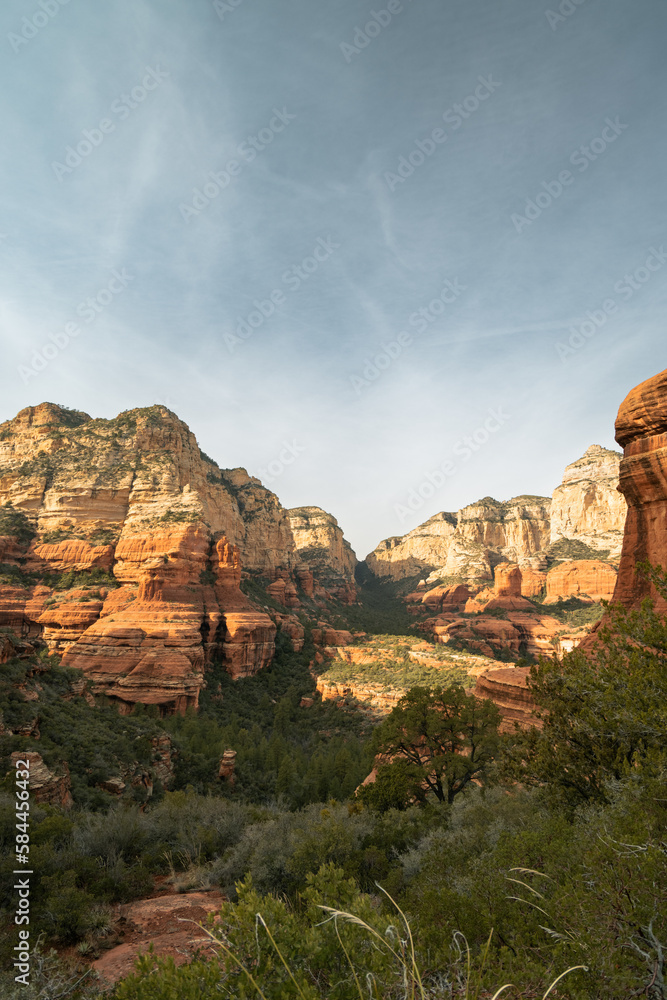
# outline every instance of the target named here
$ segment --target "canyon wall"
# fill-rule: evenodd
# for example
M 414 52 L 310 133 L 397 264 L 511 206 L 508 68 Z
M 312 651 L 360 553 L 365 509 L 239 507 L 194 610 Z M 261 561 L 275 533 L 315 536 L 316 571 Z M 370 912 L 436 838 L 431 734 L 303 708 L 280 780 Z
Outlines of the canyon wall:
M 667 610 L 666 602 L 659 596 L 637 568 L 637 563 L 646 562 L 667 568 L 667 369 L 634 388 L 620 406 L 616 423 L 616 441 L 625 449 L 620 465 L 620 481 L 619 488 L 628 504 L 628 512 L 614 600 L 629 607 L 635 606 L 646 596 L 653 597 L 659 610 Z
M 296 552 L 297 559 L 315 575 L 320 583 L 341 599 L 347 596 L 355 597 L 354 576 L 357 559 L 349 543 L 344 537 L 335 517 L 316 506 L 307 506 L 287 510 Z
M 50 650 L 63 655 L 65 663 L 83 670 L 96 692 L 114 699 L 126 711 L 137 701 L 176 712 L 197 706 L 207 664 L 219 657 L 234 678 L 248 676 L 264 668 L 273 657 L 276 623 L 241 592 L 241 577 L 249 573 L 296 593 L 295 580 L 308 592 L 330 597 L 303 560 L 306 548 L 327 580 L 337 581 L 349 601 L 355 558 L 334 518 L 322 511 L 313 520 L 310 543 L 298 551 L 288 514 L 276 496 L 243 469 L 222 469 L 201 452 L 193 434 L 177 416 L 163 406 L 128 411 L 111 420 L 95 420 L 86 414 L 47 403 L 21 410 L 17 417 L 0 425 L 0 616 L 40 630 Z M 304 631 L 296 618 L 275 613 L 274 619 L 302 644 Z
M 518 564 L 525 572 L 526 595 L 530 596 L 539 593 L 538 578 L 547 568 L 548 563 L 565 559 L 597 557 L 613 563 L 620 555 L 627 504 L 618 490 L 620 454 L 593 444 L 582 457 L 567 467 L 561 483 L 550 497 L 523 495 L 501 503 L 488 496 L 455 512 L 440 512 L 407 534 L 384 539 L 366 558 L 366 565 L 378 578 L 397 581 L 421 574 L 429 583 L 445 579 L 480 585 L 492 580 L 495 566 L 504 561 Z M 528 579 L 531 571 L 536 574 L 530 595 Z
M 625 498 L 618 490 L 621 454 L 592 444 L 587 450 L 584 456 L 566 467 L 561 485 L 556 488 L 553 494 L 551 508 L 551 543 L 555 542 L 562 538 L 580 541 L 594 550 L 605 551 L 609 558 L 616 559 L 620 556 L 627 509 Z

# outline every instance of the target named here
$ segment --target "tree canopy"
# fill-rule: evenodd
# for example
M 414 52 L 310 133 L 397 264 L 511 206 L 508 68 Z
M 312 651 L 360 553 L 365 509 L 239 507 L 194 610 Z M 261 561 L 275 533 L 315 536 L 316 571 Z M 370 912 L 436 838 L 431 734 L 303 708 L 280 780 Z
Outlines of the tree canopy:
M 491 702 L 467 695 L 461 686 L 456 685 L 445 688 L 414 688 L 404 695 L 375 733 L 374 749 L 380 760 L 375 783 L 366 786 L 361 796 L 370 804 L 382 808 L 404 804 L 411 799 L 424 802 L 430 793 L 440 802 L 450 803 L 474 780 L 480 780 L 495 755 L 498 744 L 499 709 Z
M 508 737 L 505 749 L 505 769 L 509 777 L 524 784 L 542 786 L 553 796 L 574 806 L 583 802 L 608 802 L 610 782 L 621 780 L 642 768 L 654 769 L 667 761 L 667 620 L 655 611 L 654 601 L 647 597 L 637 609 L 629 610 L 619 605 L 610 606 L 590 648 L 574 650 L 560 661 L 543 659 L 531 671 L 530 688 L 544 727 Z M 667 599 L 667 572 L 646 566 L 642 567 L 661 596 Z

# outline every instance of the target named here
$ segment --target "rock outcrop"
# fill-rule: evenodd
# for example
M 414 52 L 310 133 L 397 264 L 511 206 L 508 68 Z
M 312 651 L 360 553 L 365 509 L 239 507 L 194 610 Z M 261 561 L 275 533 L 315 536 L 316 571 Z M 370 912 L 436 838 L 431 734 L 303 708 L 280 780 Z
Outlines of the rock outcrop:
M 553 567 L 547 575 L 545 604 L 553 603 L 562 598 L 577 597 L 588 597 L 597 602 L 603 600 L 611 600 L 617 580 L 617 573 L 613 565 L 597 560 L 574 560 L 561 563 Z
M 637 563 L 644 562 L 667 567 L 667 369 L 634 388 L 620 406 L 616 423 L 616 440 L 624 449 L 620 467 L 619 491 L 623 494 L 628 505 L 628 512 L 619 567 L 618 579 L 612 600 L 628 607 L 636 606 L 645 596 L 653 597 L 659 610 L 667 610 L 665 602 L 637 569 Z
M 520 496 L 505 502 L 499 502 L 489 496 L 460 510 L 457 516 L 457 532 L 466 539 L 483 547 L 492 557 L 493 566 L 502 559 L 520 563 L 546 547 L 550 536 L 550 498 L 534 496 Z
M 446 562 L 446 555 L 456 530 L 456 514 L 442 512 L 433 516 L 427 521 L 403 536 L 394 536 L 381 541 L 372 553 L 366 557 L 366 563 L 375 576 L 398 580 L 432 571 Z
M 618 491 L 620 454 L 597 445 L 591 445 L 583 456 L 565 469 L 562 483 L 554 490 L 551 507 L 551 544 L 562 538 L 581 542 L 594 550 L 605 551 L 610 559 L 616 559 L 620 556 L 627 506 L 624 498 Z
M 477 679 L 474 693 L 479 699 L 491 699 L 500 710 L 502 720 L 500 728 L 500 732 L 513 732 L 516 723 L 523 729 L 539 726 L 540 722 L 533 713 L 534 704 L 528 686 L 529 668 L 516 667 L 493 669 L 482 673 Z
M 502 561 L 525 562 L 550 543 L 549 498 L 521 496 L 503 503 L 487 497 L 454 513 L 441 512 L 404 536 L 385 539 L 366 558 L 367 565 L 376 576 L 398 580 L 418 574 L 428 575 L 427 583 L 454 578 L 473 585 L 492 579 L 494 566 Z
M 555 490 L 552 498 L 526 495 L 502 502 L 487 497 L 454 513 L 441 512 L 406 534 L 385 539 L 366 558 L 367 567 L 378 577 L 398 581 L 410 576 L 425 575 L 427 583 L 458 580 L 474 586 L 492 580 L 496 565 L 503 562 L 517 563 L 522 571 L 527 570 L 524 587 L 524 596 L 537 596 L 544 588 L 548 554 L 557 559 L 585 558 L 589 554 L 599 553 L 599 558 L 615 561 L 620 553 L 627 505 L 617 490 L 620 454 L 593 444 L 582 457 L 566 468 L 562 482 Z M 551 554 L 554 544 L 560 547 Z
M 494 592 L 496 597 L 517 596 L 522 596 L 523 575 L 521 570 L 518 565 L 507 563 L 502 563 L 495 567 L 494 578 Z
M 350 585 L 354 586 L 354 575 L 357 559 L 349 543 L 346 541 L 335 517 L 318 507 L 308 506 L 288 510 L 289 519 L 298 559 L 316 575 L 318 579 L 327 589 L 347 594 L 347 589 Z
M 288 515 L 276 497 L 243 469 L 222 469 L 201 452 L 193 434 L 177 416 L 163 406 L 126 411 L 113 420 L 95 420 L 84 414 L 46 403 L 20 411 L 15 419 L 0 425 L 0 504 L 9 503 L 30 515 L 40 539 L 34 554 L 55 570 L 110 565 L 109 545 L 116 546 L 112 561 L 132 562 L 132 549 L 141 537 L 148 538 L 175 525 L 196 524 L 212 535 L 223 534 L 240 549 L 245 570 L 269 574 L 279 567 L 293 568 L 297 558 Z M 64 550 L 60 542 L 68 542 L 73 551 Z
M 219 891 L 198 891 L 186 893 L 181 892 L 137 901 L 119 906 L 116 912 L 118 931 L 122 930 L 123 942 L 107 951 L 92 964 L 100 979 L 100 984 L 105 991 L 133 972 L 137 958 L 150 950 L 158 959 L 171 959 L 176 967 L 192 960 L 197 956 L 214 959 L 216 950 L 209 936 L 201 928 L 211 914 L 220 909 L 224 898 Z
M 0 615 L 32 624 L 53 651 L 64 655 L 65 663 L 83 670 L 94 692 L 109 696 L 128 712 L 135 702 L 158 705 L 164 712 L 196 707 L 207 664 L 218 655 L 234 679 L 250 675 L 265 667 L 273 655 L 276 623 L 240 591 L 242 573 L 256 575 L 285 608 L 299 608 L 298 586 L 317 599 L 354 600 L 354 556 L 334 518 L 315 507 L 292 512 L 299 543 L 297 547 L 289 516 L 276 497 L 243 469 L 222 469 L 203 454 L 188 427 L 163 405 L 128 411 L 111 420 L 95 420 L 86 414 L 47 403 L 27 408 L 0 427 L 0 557 L 13 570 L 12 585 L 0 585 Z M 303 643 L 303 628 L 295 618 L 285 626 L 297 646 Z

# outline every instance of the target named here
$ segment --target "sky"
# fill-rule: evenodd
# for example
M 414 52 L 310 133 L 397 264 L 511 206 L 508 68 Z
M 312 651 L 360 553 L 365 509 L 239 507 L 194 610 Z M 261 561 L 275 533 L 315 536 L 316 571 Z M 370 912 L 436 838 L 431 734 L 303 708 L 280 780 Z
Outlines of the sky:
M 162 402 L 188 423 L 204 451 L 224 467 L 243 466 L 277 494 L 284 506 L 318 505 L 334 514 L 360 559 L 386 536 L 401 535 L 441 510 L 453 511 L 484 496 L 550 495 L 569 465 L 593 443 L 612 448 L 617 407 L 632 387 L 667 367 L 664 322 L 667 294 L 666 165 L 667 5 L 660 0 L 312 0 L 4 0 L 0 10 L 0 101 L 2 125 L 0 204 L 0 421 L 45 400 L 110 418 L 127 409 Z

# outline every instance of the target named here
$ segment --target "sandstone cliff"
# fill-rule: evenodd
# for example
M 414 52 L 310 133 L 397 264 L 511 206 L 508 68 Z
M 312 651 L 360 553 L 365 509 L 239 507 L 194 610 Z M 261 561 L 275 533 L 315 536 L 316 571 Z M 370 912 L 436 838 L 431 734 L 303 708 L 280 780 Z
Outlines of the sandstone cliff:
M 313 572 L 321 584 L 337 596 L 347 596 L 351 591 L 354 595 L 354 575 L 357 559 L 349 543 L 344 537 L 335 517 L 318 507 L 308 506 L 288 510 L 288 514 L 297 557 L 302 564 Z
M 615 559 L 620 556 L 627 509 L 627 504 L 622 494 L 618 492 L 620 454 L 593 444 L 587 450 L 584 456 L 566 468 L 561 485 L 556 488 L 553 494 L 551 508 L 551 543 L 557 542 L 559 538 L 578 540 L 593 549 L 606 552 L 609 558 Z
M 548 546 L 550 534 L 549 510 L 550 502 L 548 498 L 522 496 L 503 503 L 488 497 L 459 510 L 457 514 L 441 512 L 405 535 L 384 540 L 366 558 L 367 565 L 377 576 L 398 580 L 418 574 L 430 575 L 432 579 L 456 578 L 474 583 L 493 579 L 493 566 L 502 561 L 524 561 Z
M 436 515 L 403 536 L 394 536 L 381 541 L 372 553 L 366 557 L 366 562 L 370 570 L 377 576 L 397 580 L 431 571 L 445 562 L 447 553 L 456 530 L 456 514 L 442 512 Z
M 278 567 L 293 567 L 296 553 L 287 513 L 276 497 L 243 469 L 222 470 L 202 453 L 188 427 L 163 405 L 127 411 L 112 420 L 94 420 L 85 414 L 46 403 L 20 411 L 17 417 L 0 425 L 0 504 L 10 503 L 31 515 L 42 542 L 79 539 L 99 545 L 99 540 L 121 544 L 126 551 L 134 539 L 176 525 L 199 524 L 212 535 L 222 534 L 240 548 L 244 569 L 270 574 Z M 51 553 L 42 553 L 47 562 Z
M 551 497 L 519 496 L 503 503 L 487 497 L 454 513 L 440 512 L 405 535 L 385 539 L 365 558 L 369 569 L 380 578 L 397 581 L 421 574 L 431 583 L 445 579 L 477 584 L 492 580 L 495 566 L 506 561 L 518 564 L 525 573 L 525 592 L 537 596 L 544 584 L 543 574 L 548 561 L 594 556 L 613 562 L 620 555 L 627 504 L 618 490 L 620 454 L 593 444 L 582 457 L 566 468 L 562 482 Z
M 667 568 L 667 369 L 632 390 L 620 406 L 616 423 L 616 440 L 625 449 L 620 465 L 620 491 L 629 505 L 617 582 L 613 600 L 628 606 L 633 606 L 646 596 L 652 596 L 660 610 L 666 610 L 665 603 L 637 570 L 636 563 L 645 561 Z

